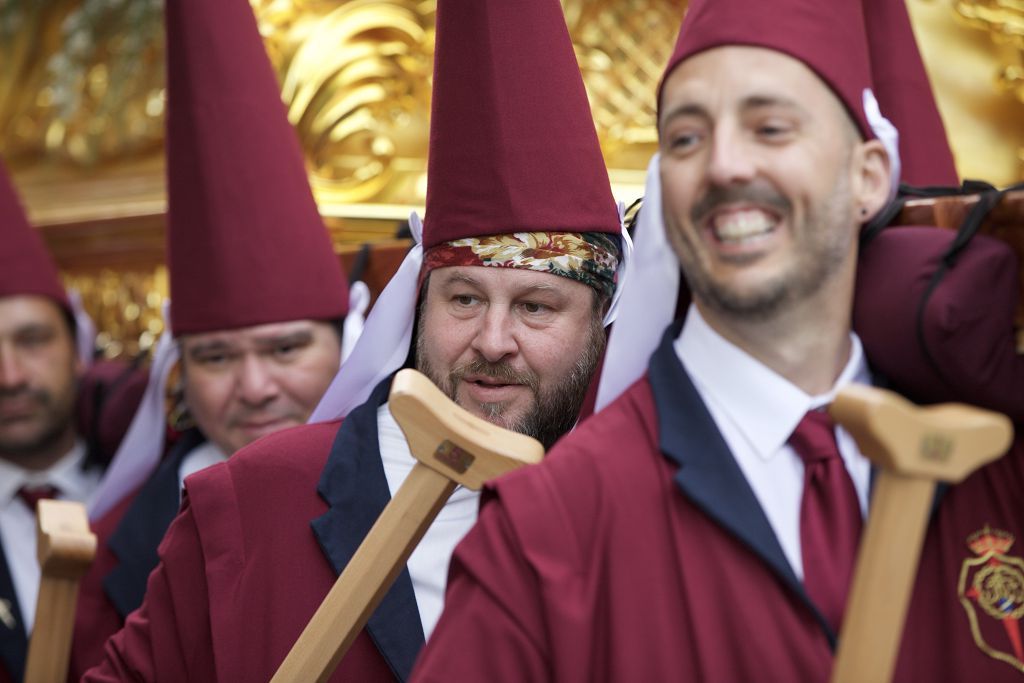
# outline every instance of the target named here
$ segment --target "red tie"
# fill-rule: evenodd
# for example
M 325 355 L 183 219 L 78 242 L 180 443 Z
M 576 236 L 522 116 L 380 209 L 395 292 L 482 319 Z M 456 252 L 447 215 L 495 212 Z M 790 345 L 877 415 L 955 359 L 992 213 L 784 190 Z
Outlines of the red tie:
M 852 576 L 862 523 L 860 508 L 853 482 L 839 453 L 831 418 L 824 412 L 810 411 L 803 418 L 790 438 L 789 443 L 805 463 L 805 472 L 800 514 L 800 534 L 805 588 L 811 600 L 818 608 L 835 632 L 839 631 Z
M 35 514 L 38 502 L 43 499 L 51 499 L 56 498 L 59 492 L 55 487 L 48 485 L 42 485 L 38 486 L 24 486 L 16 493 Z

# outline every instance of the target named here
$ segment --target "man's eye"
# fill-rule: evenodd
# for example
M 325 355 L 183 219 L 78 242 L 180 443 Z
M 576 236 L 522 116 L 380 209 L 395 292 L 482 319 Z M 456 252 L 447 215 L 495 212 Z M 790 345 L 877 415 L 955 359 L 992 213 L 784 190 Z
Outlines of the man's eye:
M 477 301 L 476 297 L 469 295 L 455 295 L 452 299 L 454 303 L 458 305 L 467 307 L 472 305 L 476 303 Z
M 213 367 L 226 364 L 229 359 L 229 355 L 222 353 L 210 353 L 199 355 L 194 358 L 195 362 L 201 365 L 206 366 Z
M 534 302 L 525 302 L 520 305 L 524 311 L 532 315 L 545 313 L 551 310 L 547 305 Z
M 293 356 L 298 352 L 302 345 L 293 343 L 288 344 L 282 344 L 275 347 L 272 352 L 275 357 L 281 358 L 285 358 Z
M 671 149 L 681 151 L 685 151 L 693 148 L 698 144 L 700 137 L 695 133 L 675 134 L 671 139 Z
M 48 344 L 53 335 L 41 334 L 31 334 L 22 336 L 17 340 L 20 346 L 28 348 L 38 348 Z
M 792 127 L 781 123 L 766 123 L 758 126 L 756 130 L 758 136 L 762 138 L 771 139 L 777 139 L 784 138 L 792 132 Z

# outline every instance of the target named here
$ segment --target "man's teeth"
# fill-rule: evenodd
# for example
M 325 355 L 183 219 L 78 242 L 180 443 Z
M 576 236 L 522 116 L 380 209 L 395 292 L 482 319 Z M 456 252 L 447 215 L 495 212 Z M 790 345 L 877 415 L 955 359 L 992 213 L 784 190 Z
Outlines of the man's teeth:
M 740 241 L 771 232 L 775 222 L 766 214 L 760 211 L 738 211 L 721 215 L 715 220 L 714 231 L 717 238 L 722 241 Z

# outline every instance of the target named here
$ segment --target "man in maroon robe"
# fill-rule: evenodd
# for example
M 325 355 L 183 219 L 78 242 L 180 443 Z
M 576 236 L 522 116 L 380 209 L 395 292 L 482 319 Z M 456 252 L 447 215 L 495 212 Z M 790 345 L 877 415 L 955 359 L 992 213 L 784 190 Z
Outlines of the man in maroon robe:
M 40 575 L 36 546 L 37 537 L 36 500 L 50 497 L 90 504 L 102 487 L 103 476 L 141 394 L 146 375 L 121 361 L 94 361 L 95 328 L 76 297 L 65 291 L 57 268 L 38 233 L 30 225 L 5 166 L 0 161 L 0 682 L 22 679 L 38 594 Z
M 659 95 L 660 157 L 653 162 L 638 233 L 637 264 L 645 262 L 645 240 L 666 240 L 671 247 L 651 254 L 678 260 L 694 298 L 684 321 L 668 326 L 638 380 L 555 448 L 544 463 L 501 478 L 486 494 L 480 519 L 453 556 L 445 611 L 413 674 L 415 681 L 826 681 L 830 674 L 860 516 L 869 510 L 870 467 L 843 429 L 825 428 L 836 486 L 825 500 L 848 525 L 821 540 L 806 531 L 825 519 L 813 509 L 816 461 L 802 458 L 804 422 L 822 422 L 820 410 L 844 384 L 870 380 L 871 349 L 863 349 L 850 324 L 860 225 L 883 206 L 896 159 L 874 105 L 860 2 L 693 0 Z M 1010 454 L 936 496 L 895 675 L 897 681 L 1019 681 L 1024 673 L 1020 619 L 1024 614 L 1024 562 L 1018 542 L 1024 532 L 1024 449 L 1019 442 Z M 645 287 L 629 280 L 651 303 L 623 301 L 604 371 L 615 372 L 612 353 L 620 332 L 630 339 L 664 293 L 671 316 L 676 285 L 664 284 L 676 271 L 671 262 Z M 900 297 L 912 281 L 896 271 L 859 272 L 890 282 L 885 296 Z M 1016 267 L 998 248 L 989 264 L 1009 276 L 1000 285 L 1012 289 Z M 897 260 L 917 278 L 920 254 L 911 244 Z M 951 237 L 925 230 L 918 246 Z M 627 352 L 647 351 L 647 338 L 633 339 Z M 975 298 L 971 288 L 951 294 Z M 917 300 L 903 308 L 914 316 Z
M 168 202 L 167 249 L 171 299 L 168 330 L 157 347 L 147 394 L 91 511 L 98 542 L 97 557 L 81 585 L 71 660 L 71 676 L 75 680 L 102 658 L 103 644 L 142 602 L 148 576 L 158 563 L 157 548 L 180 507 L 182 479 L 265 435 L 305 423 L 338 370 L 350 320 L 347 282 L 310 190 L 302 152 L 281 101 L 279 88 L 249 4 L 243 0 L 170 0 L 166 3 L 168 59 Z M 174 355 L 180 355 L 181 383 L 171 421 L 181 434 L 163 458 L 167 428 L 164 383 Z
M 573 50 L 557 0 L 441 0 L 438 9 L 427 211 L 421 238 L 376 303 L 360 339 L 313 417 L 328 420 L 267 437 L 186 481 L 182 509 L 160 546 L 160 563 L 150 576 L 143 604 L 107 644 L 104 661 L 84 680 L 268 681 L 414 462 L 387 404 L 391 377 L 408 359 L 464 408 L 502 426 L 532 435 L 548 445 L 573 426 L 604 343 L 603 321 L 612 304 L 621 252 L 621 221 L 611 191 Z M 332 679 L 364 682 L 406 680 L 418 652 L 440 612 L 450 551 L 476 519 L 478 493 L 458 489 L 442 510 Z

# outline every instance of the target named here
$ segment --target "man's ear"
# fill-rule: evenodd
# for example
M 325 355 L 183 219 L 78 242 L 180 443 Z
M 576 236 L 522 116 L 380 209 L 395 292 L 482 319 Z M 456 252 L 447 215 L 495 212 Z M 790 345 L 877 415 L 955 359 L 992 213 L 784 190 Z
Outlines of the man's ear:
M 877 138 L 859 143 L 855 146 L 852 161 L 852 193 L 859 222 L 866 222 L 883 208 L 888 201 L 891 184 L 891 163 L 884 145 Z

